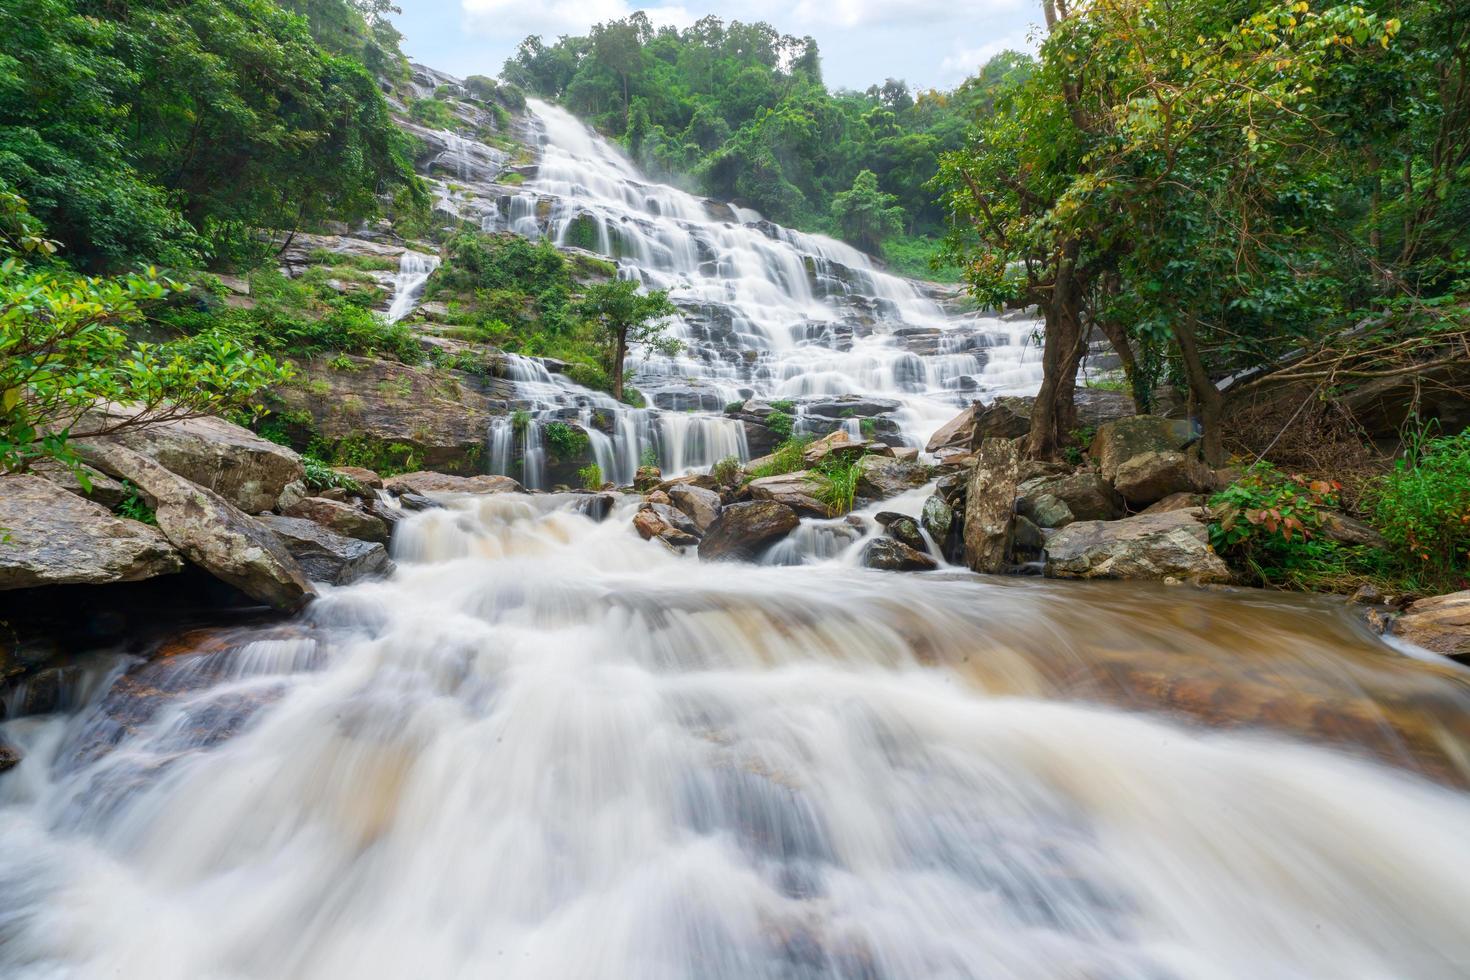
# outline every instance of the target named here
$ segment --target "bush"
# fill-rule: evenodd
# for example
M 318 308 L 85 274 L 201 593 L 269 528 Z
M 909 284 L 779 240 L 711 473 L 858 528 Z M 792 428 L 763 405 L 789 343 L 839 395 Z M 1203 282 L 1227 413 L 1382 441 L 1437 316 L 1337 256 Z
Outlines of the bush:
M 1368 491 L 1367 498 L 1376 524 L 1393 547 L 1392 556 L 1401 573 L 1427 588 L 1443 592 L 1465 587 L 1470 574 L 1470 429 L 1456 435 L 1426 440 L 1413 440 L 1403 459 Z
M 857 460 L 841 462 L 829 457 L 819 469 L 816 475 L 817 485 L 815 495 L 827 508 L 829 515 L 833 517 L 845 515 L 853 509 L 856 497 L 856 490 L 862 471 Z
M 807 437 L 791 437 L 779 445 L 766 462 L 751 470 L 749 474 L 753 480 L 798 471 L 805 468 L 804 451 L 811 440 Z
M 409 115 L 415 120 L 430 128 L 441 130 L 452 130 L 459 124 L 456 116 L 443 101 L 436 99 L 422 99 L 414 102 L 409 109 Z
M 364 492 L 364 488 L 360 482 L 333 469 L 331 465 L 312 455 L 303 455 L 304 475 L 303 482 L 312 490 L 319 491 L 331 488 L 339 488 L 356 493 Z
M 766 427 L 779 439 L 788 440 L 792 437 L 794 429 L 794 418 L 786 411 L 778 409 L 769 414 L 765 420 Z
M 734 456 L 728 456 L 715 463 L 711 468 L 711 475 L 721 487 L 734 487 L 739 483 L 742 472 L 741 464 L 738 458 Z
M 577 428 L 560 421 L 554 421 L 547 424 L 544 431 L 545 441 L 554 456 L 561 460 L 573 459 L 585 452 L 591 442 L 586 433 Z
M 606 372 L 599 366 L 583 363 L 574 363 L 566 372 L 566 376 L 575 383 L 589 389 L 606 392 L 610 390 L 611 384 Z
M 600 489 L 604 481 L 600 466 L 595 462 L 578 469 L 578 475 L 582 488 L 589 490 L 595 490 Z
M 1260 584 L 1309 588 L 1348 574 L 1350 553 L 1332 540 L 1315 536 L 1322 523 L 1321 510 L 1337 507 L 1338 484 L 1306 479 L 1299 475 L 1286 476 L 1267 463 L 1259 463 L 1248 469 L 1241 479 L 1211 498 L 1209 531 L 1212 547 L 1248 578 Z

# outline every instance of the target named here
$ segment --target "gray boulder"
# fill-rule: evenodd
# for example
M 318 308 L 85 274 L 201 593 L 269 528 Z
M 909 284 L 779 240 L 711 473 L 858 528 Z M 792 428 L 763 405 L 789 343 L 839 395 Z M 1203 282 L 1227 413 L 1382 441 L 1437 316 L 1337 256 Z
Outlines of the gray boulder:
M 84 486 L 77 472 L 71 468 L 53 460 L 45 459 L 36 462 L 29 470 L 31 474 L 42 477 L 71 493 L 92 501 L 110 510 L 115 508 L 127 498 L 129 492 L 122 484 L 91 467 L 81 466 L 80 470 L 87 478 L 88 486 Z
M 932 570 L 938 567 L 935 559 L 891 537 L 880 537 L 871 541 L 863 548 L 859 560 L 862 565 L 869 568 L 890 571 L 921 571 Z
M 890 457 L 869 455 L 862 458 L 858 464 L 860 470 L 857 491 L 860 496 L 875 500 L 884 499 L 924 485 L 929 479 L 929 469 L 920 462 Z
M 696 532 L 702 535 L 718 516 L 721 506 L 720 494 L 711 489 L 691 484 L 671 486 L 667 492 L 673 505 L 685 514 L 693 522 Z
M 1176 511 L 1138 516 L 1110 522 L 1098 521 L 1075 522 L 1052 535 L 1046 544 L 1046 575 L 1059 578 L 1097 578 L 1159 580 L 1174 578 L 1201 583 L 1230 581 L 1230 571 L 1209 546 L 1206 528 L 1191 511 Z
M 182 570 L 183 558 L 156 527 L 115 516 L 105 507 L 76 495 L 42 477 L 26 474 L 0 475 L 0 590 L 64 584 L 96 584 L 137 581 Z
M 430 471 L 420 471 L 398 475 L 384 480 L 384 488 L 395 494 L 463 493 L 482 494 L 511 492 L 516 493 L 524 492 L 522 485 L 511 477 L 498 475 L 459 476 Z
M 699 546 L 699 556 L 706 560 L 752 559 L 765 547 L 786 535 L 799 524 L 799 517 L 793 508 L 773 500 L 754 500 L 725 506 L 716 520 L 709 528 Z
M 1151 504 L 1175 493 L 1198 493 L 1212 489 L 1214 478 L 1213 471 L 1198 460 L 1180 451 L 1148 451 L 1122 460 L 1114 473 L 1113 486 L 1129 504 L 1136 507 Z
M 1014 507 L 1017 490 L 1020 459 L 1017 441 L 1006 439 L 989 439 L 980 445 L 967 487 L 963 542 L 965 562 L 974 571 L 993 573 L 1002 571 L 1007 566 L 1012 544 Z
M 309 519 L 265 514 L 258 519 L 280 538 L 311 581 L 342 586 L 391 569 L 388 553 L 383 544 L 341 535 Z
M 315 594 L 301 569 L 277 537 L 255 519 L 241 512 L 218 494 L 194 484 L 151 459 L 114 442 L 76 442 L 79 453 L 92 464 L 118 478 L 129 480 L 156 500 L 155 514 L 160 531 L 187 559 L 246 594 L 283 611 L 295 611 Z
M 937 494 L 926 499 L 921 514 L 921 524 L 937 542 L 943 543 L 949 535 L 954 523 L 954 511 L 942 497 Z
M 1182 492 L 1177 492 L 1169 495 L 1148 506 L 1141 513 L 1145 514 L 1164 513 L 1175 511 L 1192 510 L 1203 507 L 1207 501 L 1206 495 L 1198 493 Z
M 1151 416 L 1134 416 L 1105 423 L 1098 427 L 1089 451 L 1091 456 L 1096 460 L 1103 479 L 1113 482 L 1122 464 L 1135 457 L 1154 452 L 1164 453 L 1181 450 L 1193 440 L 1192 427 L 1188 422 Z
M 1075 520 L 1111 520 L 1123 515 L 1123 502 L 1108 484 L 1095 471 L 1083 470 L 1078 472 L 1042 475 L 1023 481 L 1018 488 L 1018 510 L 1041 527 L 1061 527 Z
M 247 514 L 271 509 L 288 483 L 301 479 L 305 471 L 300 457 L 292 450 L 263 439 L 247 429 L 216 417 L 202 417 L 125 430 L 105 437 L 105 441 L 116 443 L 156 461 L 168 470 L 201 487 L 211 490 Z M 81 428 L 90 429 L 129 417 L 123 409 L 89 415 Z
M 310 520 L 338 534 L 359 540 L 386 544 L 389 540 L 389 526 L 382 519 L 350 504 L 318 497 L 306 497 L 283 511 L 285 516 Z
M 822 517 L 828 516 L 828 507 L 816 497 L 817 485 L 809 470 L 801 471 L 753 480 L 747 486 L 750 497 L 756 500 L 772 500 L 786 505 L 801 513 Z
M 934 453 L 944 448 L 957 448 L 967 450 L 971 449 L 977 417 L 984 407 L 979 402 L 973 403 L 954 418 L 939 428 L 931 437 L 925 447 L 925 452 Z

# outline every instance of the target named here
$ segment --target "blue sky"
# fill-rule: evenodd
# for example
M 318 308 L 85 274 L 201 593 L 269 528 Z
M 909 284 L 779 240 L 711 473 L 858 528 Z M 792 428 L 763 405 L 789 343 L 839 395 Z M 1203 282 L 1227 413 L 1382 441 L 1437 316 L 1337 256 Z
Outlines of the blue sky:
M 862 88 L 888 77 L 905 78 L 914 88 L 953 87 L 990 56 L 1008 47 L 1029 48 L 1028 36 L 1040 17 L 1037 0 L 778 0 L 741 0 L 710 5 L 688 0 L 651 6 L 625 0 L 398 0 L 405 12 L 393 20 L 405 36 L 404 50 L 415 60 L 452 74 L 495 74 L 523 37 L 534 32 L 550 40 L 561 34 L 582 34 L 591 24 L 644 9 L 655 23 L 683 27 L 710 13 L 728 20 L 767 21 L 784 33 L 813 36 L 819 42 L 828 86 Z

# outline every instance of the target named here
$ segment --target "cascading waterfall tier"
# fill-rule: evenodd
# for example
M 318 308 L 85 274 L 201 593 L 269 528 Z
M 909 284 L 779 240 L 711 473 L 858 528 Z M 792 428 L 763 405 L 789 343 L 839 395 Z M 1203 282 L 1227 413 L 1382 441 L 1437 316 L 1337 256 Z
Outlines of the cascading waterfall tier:
M 10 979 L 291 980 L 490 976 L 531 980 L 1012 977 L 1017 978 L 1461 978 L 1470 955 L 1463 916 L 1470 899 L 1470 798 L 1414 774 L 1416 751 L 1441 745 L 1449 778 L 1464 780 L 1467 687 L 1441 668 L 1394 655 L 1356 631 L 1339 603 L 1086 584 L 871 572 L 837 558 L 797 567 L 702 563 L 639 540 L 629 527 L 635 497 L 598 525 L 582 512 L 593 495 L 506 495 L 455 500 L 400 524 L 391 579 L 327 591 L 300 622 L 234 633 L 222 652 L 168 656 L 97 680 L 98 695 L 75 713 L 6 723 L 26 761 L 0 779 L 0 974 Z M 1122 709 L 1151 705 L 1163 685 L 1196 717 L 1261 724 L 1255 733 L 1219 733 Z
M 625 484 L 647 453 L 669 474 L 705 468 L 724 457 L 750 458 L 745 422 L 722 413 L 726 406 L 752 398 L 793 402 L 797 432 L 823 433 L 837 427 L 859 428 L 857 413 L 865 408 L 870 428 L 896 444 L 922 444 L 931 432 L 975 398 L 1034 391 L 1040 382 L 1039 353 L 1031 342 L 1037 325 L 1030 319 L 947 313 L 926 288 L 878 269 L 867 256 L 838 241 L 781 227 L 750 211 L 703 199 L 645 177 L 620 151 L 559 107 L 531 100 L 532 130 L 540 147 L 533 177 L 478 212 L 485 227 L 552 239 L 561 247 L 579 247 L 616 259 L 620 275 L 668 292 L 682 313 L 671 327 L 684 349 L 676 356 L 634 354 L 628 365 L 630 380 L 651 403 L 650 410 L 632 410 L 563 380 L 549 388 L 537 378 L 524 391 L 531 423 L 498 420 L 488 439 L 492 466 L 537 488 L 545 474 L 529 461 L 516 471 L 516 447 L 531 445 L 517 435 L 556 420 L 576 422 L 588 431 L 599 466 L 607 478 Z

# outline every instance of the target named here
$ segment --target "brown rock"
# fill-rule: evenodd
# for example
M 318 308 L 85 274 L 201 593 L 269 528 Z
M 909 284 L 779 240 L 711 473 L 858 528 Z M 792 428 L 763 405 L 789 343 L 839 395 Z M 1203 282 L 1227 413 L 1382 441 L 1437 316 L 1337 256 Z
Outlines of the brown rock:
M 672 504 L 689 517 L 695 527 L 696 532 L 702 535 L 717 518 L 722 505 L 720 495 L 711 489 L 691 484 L 671 488 L 668 495 L 671 499 Z
M 793 508 L 801 513 L 822 517 L 829 516 L 827 506 L 816 497 L 817 485 L 809 470 L 801 471 L 753 480 L 747 485 L 751 498 L 757 500 L 773 500 Z
M 338 534 L 359 540 L 387 544 L 390 535 L 388 525 L 381 519 L 350 504 L 317 497 L 308 497 L 299 501 L 284 512 L 285 516 L 310 520 Z
M 1134 457 L 1153 452 L 1163 453 L 1181 451 L 1194 437 L 1189 422 L 1149 416 L 1135 416 L 1105 423 L 1098 428 L 1088 453 L 1098 462 L 1102 477 L 1110 483 L 1114 480 L 1121 465 Z
M 1177 492 L 1160 499 L 1143 510 L 1142 514 L 1167 513 L 1177 511 L 1185 511 L 1200 508 L 1206 504 L 1207 498 L 1204 494 L 1187 492 Z
M 1046 574 L 1051 577 L 1136 579 L 1160 581 L 1171 577 L 1200 583 L 1229 581 L 1231 575 L 1224 563 L 1209 547 L 1206 528 L 1191 511 L 1177 511 L 1133 517 L 1116 521 L 1076 522 L 1052 535 L 1046 545 Z
M 377 472 L 363 467 L 349 466 L 334 467 L 334 471 L 356 482 L 369 489 L 384 489 L 384 480 Z
M 799 516 L 791 507 L 773 500 L 757 500 L 726 505 L 699 545 L 699 555 L 704 560 L 750 559 L 754 557 L 766 546 L 785 536 L 799 524 Z
M 524 489 L 519 482 L 510 477 L 497 475 L 458 476 L 430 471 L 420 471 L 391 477 L 384 480 L 384 488 L 395 494 L 412 493 L 420 494 L 441 493 L 522 493 Z
M 858 495 L 870 500 L 881 500 L 924 485 L 929 479 L 929 469 L 921 463 L 880 456 L 867 455 L 859 461 L 860 474 L 857 489 Z
M 1197 460 L 1180 451 L 1149 451 L 1125 459 L 1118 465 L 1113 478 L 1113 485 L 1119 494 L 1134 507 L 1150 504 L 1176 493 L 1199 493 L 1213 488 L 1214 472 Z
M 1011 550 L 1018 470 L 1020 461 L 1018 444 L 1009 439 L 989 439 L 981 444 L 967 486 L 963 539 L 966 564 L 975 571 L 993 573 L 1002 571 L 1006 566 Z
M 931 437 L 925 447 L 926 452 L 935 453 L 945 448 L 958 448 L 968 451 L 972 445 L 977 416 L 982 409 L 981 403 L 975 402 L 965 409 L 961 413 L 939 428 Z
M 1393 635 L 1424 648 L 1470 664 L 1470 589 L 1415 601 L 1392 625 Z
M 1340 543 L 1352 546 L 1364 546 L 1378 548 L 1389 548 L 1389 542 L 1375 529 L 1363 522 L 1337 511 L 1324 510 L 1319 512 L 1321 523 L 1319 527 L 1320 532 Z

